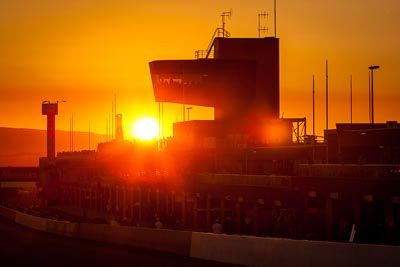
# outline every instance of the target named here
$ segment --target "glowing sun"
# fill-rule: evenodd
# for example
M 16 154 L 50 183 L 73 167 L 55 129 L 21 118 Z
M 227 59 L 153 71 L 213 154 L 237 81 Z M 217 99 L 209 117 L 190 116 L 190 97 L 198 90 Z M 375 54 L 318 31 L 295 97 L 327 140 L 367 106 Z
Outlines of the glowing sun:
M 134 138 L 137 138 L 143 140 L 151 140 L 158 137 L 158 132 L 159 130 L 158 125 L 156 120 L 152 118 L 141 118 L 133 125 L 132 130 L 132 134 Z

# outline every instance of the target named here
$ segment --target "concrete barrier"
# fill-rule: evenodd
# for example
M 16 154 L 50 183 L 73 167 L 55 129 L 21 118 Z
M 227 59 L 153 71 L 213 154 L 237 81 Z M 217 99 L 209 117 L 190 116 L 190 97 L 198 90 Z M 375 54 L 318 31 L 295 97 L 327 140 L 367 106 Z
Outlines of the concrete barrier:
M 34 229 L 46 232 L 47 230 L 47 220 L 44 218 L 37 217 L 35 216 L 20 212 L 16 212 L 16 215 L 15 222 Z
M 204 233 L 192 233 L 191 251 L 190 256 L 197 258 L 250 266 L 269 266 L 273 267 L 296 266 L 305 266 L 309 267 L 318 266 L 330 267 L 337 266 L 400 266 L 400 247 L 360 244 L 328 242 L 284 239 L 276 238 L 263 238 L 246 236 L 226 235 L 219 235 Z
M 183 255 L 189 256 L 190 252 L 191 236 L 192 232 L 157 229 L 134 227 L 93 224 L 81 223 L 79 229 L 79 237 L 86 239 L 111 243 L 138 247 Z
M 65 236 L 82 238 L 97 241 L 126 245 L 167 252 L 209 260 L 251 266 L 268 266 L 272 267 L 299 266 L 316 267 L 322 266 L 326 267 L 347 266 L 351 267 L 361 266 L 365 267 L 380 266 L 385 267 L 400 266 L 400 246 L 392 246 L 346 243 L 298 240 L 275 238 L 265 238 L 249 236 L 229 235 L 180 231 L 171 230 L 121 226 L 114 226 L 103 224 L 75 223 L 46 219 L 15 211 L 4 207 L 0 207 L 0 215 L 28 227 L 38 230 Z
M 176 254 L 188 256 L 190 255 L 190 249 L 191 243 L 192 233 L 193 232 L 162 229 L 140 228 L 132 228 L 132 232 L 134 238 L 130 240 L 129 245 L 138 246 L 149 249 L 154 249 L 159 251 L 175 253 Z
M 50 233 L 66 236 L 71 237 L 77 237 L 78 235 L 79 223 L 74 223 L 66 221 L 60 221 L 48 219 L 46 221 L 46 231 Z
M 102 224 L 101 224 L 79 223 L 79 228 L 78 237 L 81 238 L 89 240 L 98 241 L 104 242 L 104 238 L 105 234 L 108 230 L 107 230 L 110 225 Z
M 0 207 L 0 216 L 4 217 L 10 220 L 15 222 L 16 212 L 17 211 L 1 206 Z

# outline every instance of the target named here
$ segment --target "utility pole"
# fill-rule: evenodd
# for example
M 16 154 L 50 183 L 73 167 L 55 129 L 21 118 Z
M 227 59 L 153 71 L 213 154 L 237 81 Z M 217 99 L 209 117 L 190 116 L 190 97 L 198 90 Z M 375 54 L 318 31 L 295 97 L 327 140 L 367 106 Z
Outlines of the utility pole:
M 276 31 L 277 33 L 276 26 L 276 12 L 277 14 L 276 9 L 276 0 L 274 0 L 274 37 L 276 38 L 277 34 Z
M 373 71 L 374 69 L 378 69 L 381 67 L 376 65 L 374 66 L 369 66 L 369 68 L 371 75 L 371 80 L 370 84 L 371 84 L 370 88 L 371 96 L 371 123 L 374 124 L 374 90 L 374 80 Z

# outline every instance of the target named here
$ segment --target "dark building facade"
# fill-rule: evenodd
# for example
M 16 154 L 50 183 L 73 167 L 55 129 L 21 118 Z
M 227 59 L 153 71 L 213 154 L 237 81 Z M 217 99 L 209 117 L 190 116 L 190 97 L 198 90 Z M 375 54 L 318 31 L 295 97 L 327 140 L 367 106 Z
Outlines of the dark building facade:
M 247 135 L 256 140 L 261 140 L 266 133 L 258 125 L 264 125 L 267 129 L 269 121 L 279 118 L 279 38 L 264 38 L 260 39 L 248 38 L 215 38 L 213 43 L 214 51 L 214 58 L 210 59 L 184 60 L 166 60 L 149 62 L 155 98 L 156 102 L 167 102 L 206 106 L 215 108 L 215 119 L 220 126 L 220 130 L 223 135 Z

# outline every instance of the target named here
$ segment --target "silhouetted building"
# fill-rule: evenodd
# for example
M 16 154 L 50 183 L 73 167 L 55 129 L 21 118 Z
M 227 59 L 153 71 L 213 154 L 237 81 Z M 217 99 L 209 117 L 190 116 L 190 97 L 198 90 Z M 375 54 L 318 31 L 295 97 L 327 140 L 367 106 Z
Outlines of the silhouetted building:
M 58 115 L 58 102 L 52 103 L 48 101 L 44 101 L 42 104 L 42 115 L 46 115 L 47 117 L 47 155 L 48 159 L 54 159 L 55 157 L 55 115 Z
M 214 51 L 214 59 L 182 60 L 168 60 L 154 61 L 150 63 L 150 68 L 156 102 L 167 102 L 206 106 L 215 108 L 215 119 L 218 124 L 219 131 L 213 135 L 221 134 L 225 137 L 229 135 L 245 135 L 254 140 L 261 140 L 265 137 L 270 121 L 279 118 L 279 39 L 270 37 L 261 39 L 247 38 L 215 38 L 213 43 Z

